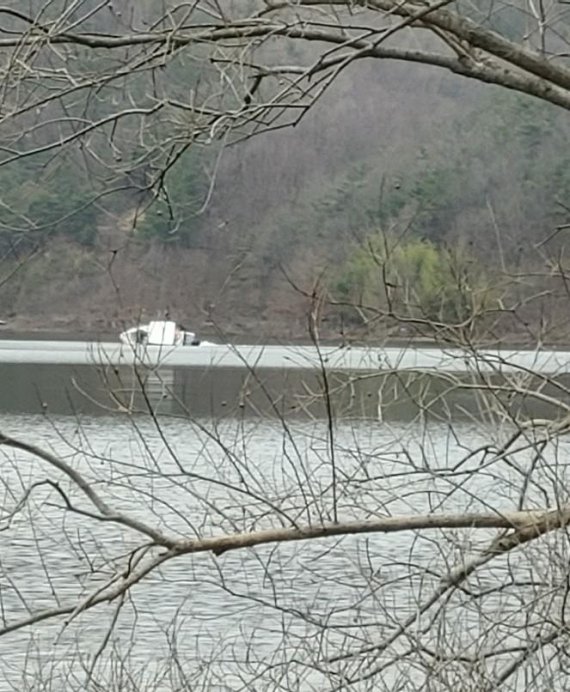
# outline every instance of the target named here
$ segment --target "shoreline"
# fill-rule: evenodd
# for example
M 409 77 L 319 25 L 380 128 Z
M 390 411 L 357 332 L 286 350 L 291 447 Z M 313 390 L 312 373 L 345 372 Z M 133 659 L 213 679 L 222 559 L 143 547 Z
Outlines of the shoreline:
M 118 333 L 112 333 L 110 329 L 96 330 L 85 328 L 18 328 L 0 324 L 0 341 L 46 341 L 61 342 L 68 341 L 96 343 L 120 343 Z M 323 347 L 386 348 L 435 349 L 460 348 L 460 345 L 433 340 L 427 337 L 399 336 L 371 337 L 367 339 L 348 338 L 344 341 L 339 335 L 324 334 L 319 342 Z M 237 345 L 251 345 L 314 346 L 308 337 L 294 336 L 290 337 L 260 335 L 255 341 L 240 333 L 226 332 L 227 339 L 222 341 L 219 331 L 204 329 L 197 334 L 201 340 L 217 343 L 225 343 Z M 476 347 L 482 349 L 505 349 L 527 351 L 536 350 L 537 345 L 513 336 L 497 340 L 481 341 Z M 542 342 L 540 350 L 559 351 L 570 351 L 570 340 Z

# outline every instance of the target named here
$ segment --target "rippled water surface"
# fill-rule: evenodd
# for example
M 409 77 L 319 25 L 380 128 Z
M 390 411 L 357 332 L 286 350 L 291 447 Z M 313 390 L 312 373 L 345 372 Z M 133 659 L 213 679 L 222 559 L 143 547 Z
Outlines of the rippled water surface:
M 429 627 L 423 615 L 402 641 L 366 656 L 352 655 L 388 639 L 466 555 L 477 555 L 493 534 L 487 530 L 437 531 L 368 534 L 268 545 L 216 555 L 206 552 L 176 557 L 152 571 L 125 596 L 89 609 L 90 600 L 166 550 L 151 546 L 149 537 L 103 516 L 63 471 L 30 452 L 1 445 L 0 460 L 0 692 L 11 690 L 333 690 L 350 678 L 355 690 L 423 690 L 417 662 L 423 660 L 414 636 L 443 663 L 445 653 L 478 659 L 475 644 L 490 652 L 512 640 L 513 651 L 541 633 L 525 615 L 525 607 L 544 608 L 537 584 L 548 583 L 547 613 L 560 608 L 553 562 L 531 548 L 478 572 L 474 585 L 484 596 L 470 599 L 459 589 L 434 616 L 437 627 Z M 518 370 L 508 382 L 512 390 L 482 396 L 470 377 L 407 372 L 380 364 L 376 371 L 321 371 L 308 367 L 233 367 L 131 366 L 89 362 L 12 362 L 5 356 L 0 366 L 0 433 L 47 450 L 75 470 L 115 512 L 138 520 L 176 540 L 269 529 L 442 512 L 499 512 L 566 503 L 568 445 L 564 437 L 538 449 L 530 437 L 523 435 L 513 456 L 499 452 L 513 433 L 513 420 L 560 414 L 551 397 L 565 398 L 563 388 Z M 548 548 L 565 565 L 566 545 L 555 536 Z M 483 658 L 492 674 L 504 659 Z M 508 584 L 527 584 L 526 600 Z M 447 689 L 451 689 L 462 674 L 452 669 Z M 527 688 L 515 678 L 512 690 Z M 383 674 L 367 675 L 381 664 Z
M 73 617 L 68 626 L 64 616 L 0 636 L 0 689 L 82 689 L 87 681 L 124 680 L 113 689 L 329 689 L 333 684 L 318 662 L 382 638 L 417 607 L 418 598 L 436 585 L 443 574 L 453 536 L 441 541 L 439 531 L 337 538 L 266 546 L 219 555 L 201 554 L 178 557 L 152 573 L 125 598 Z M 508 469 L 456 477 L 450 471 L 471 450 L 489 442 L 484 429 L 466 423 L 456 426 L 369 422 L 338 422 L 331 446 L 326 422 L 295 422 L 285 426 L 280 420 L 162 418 L 159 425 L 148 417 L 17 415 L 1 416 L 2 433 L 37 443 L 59 455 L 81 473 L 114 508 L 153 525 L 172 536 L 201 536 L 332 519 L 331 460 L 334 456 L 338 481 L 336 503 L 340 521 L 431 511 L 486 511 L 489 507 L 516 508 L 516 491 Z M 0 618 L 5 627 L 46 609 L 82 604 L 103 585 L 129 570 L 129 551 L 142 550 L 148 541 L 129 529 L 66 509 L 62 493 L 76 510 L 93 513 L 93 506 L 62 474 L 24 452 L 5 450 L 0 460 L 3 518 L 0 534 Z M 455 635 L 469 637 L 470 623 L 481 626 L 481 614 L 464 612 Z M 475 542 L 484 540 L 488 532 L 478 532 Z M 30 487 L 32 492 L 23 506 L 19 505 Z

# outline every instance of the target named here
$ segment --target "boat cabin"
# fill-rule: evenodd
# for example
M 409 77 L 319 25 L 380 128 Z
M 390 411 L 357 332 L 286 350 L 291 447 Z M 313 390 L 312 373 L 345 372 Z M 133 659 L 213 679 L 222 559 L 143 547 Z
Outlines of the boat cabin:
M 140 325 L 127 330 L 120 335 L 121 342 L 130 345 L 167 346 L 190 345 L 198 345 L 199 341 L 196 337 L 195 333 L 187 331 L 180 325 L 173 321 L 152 321 L 146 325 Z

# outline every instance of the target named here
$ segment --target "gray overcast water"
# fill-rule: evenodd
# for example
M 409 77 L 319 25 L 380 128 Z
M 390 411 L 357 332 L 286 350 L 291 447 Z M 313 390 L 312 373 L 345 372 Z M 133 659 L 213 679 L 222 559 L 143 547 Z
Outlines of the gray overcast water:
M 104 642 L 109 642 L 94 670 L 98 682 L 111 678 L 119 660 L 140 676 L 141 689 L 168 664 L 173 644 L 188 683 L 180 688 L 161 676 L 148 690 L 327 690 L 333 682 L 312 665 L 319 658 L 376 641 L 389 634 L 392 621 L 407 617 L 445 571 L 445 557 L 433 541 L 439 532 L 415 533 L 373 535 L 271 546 L 214 557 L 206 554 L 177 558 L 134 589 L 110 631 L 117 603 L 80 615 L 67 628 L 61 618 L 0 637 L 0 690 L 83 690 L 85 671 Z M 236 485 L 238 468 L 258 494 L 278 501 L 282 512 L 303 522 L 304 493 L 316 493 L 319 508 L 313 506 L 313 515 L 330 513 L 327 425 L 320 423 L 295 423 L 290 429 L 294 445 L 279 421 L 164 420 L 160 432 L 148 418 L 3 416 L 2 432 L 31 440 L 59 453 L 88 478 L 111 505 L 178 536 L 206 535 L 267 525 L 268 507 L 215 481 Z M 516 507 L 516 493 L 509 468 L 501 469 L 504 483 L 498 484 L 495 472 L 465 475 L 453 494 L 443 472 L 465 457 L 465 451 L 490 440 L 474 425 L 434 426 L 339 423 L 334 442 L 342 478 L 339 507 L 342 520 L 424 511 L 486 511 L 491 505 L 506 509 Z M 0 620 L 8 624 L 30 612 L 82 601 L 112 575 L 124 555 L 140 541 L 132 531 L 65 512 L 54 488 L 42 486 L 8 529 L 0 532 Z M 477 627 L 485 632 L 486 649 L 494 647 L 508 634 L 513 618 L 523 617 L 516 595 L 497 593 L 481 602 L 481 613 L 456 605 L 442 616 L 445 627 L 453 627 L 455 641 L 463 640 L 466 654 Z M 0 460 L 5 512 L 14 507 L 25 487 L 46 477 L 46 466 L 23 453 L 7 451 Z M 528 575 L 529 562 L 522 555 L 508 563 L 509 574 Z M 400 452 L 405 447 L 426 469 L 409 480 L 410 460 Z M 502 571 L 482 570 L 478 578 L 485 587 L 504 578 Z M 61 485 L 81 508 L 89 505 L 60 475 Z M 500 625 L 491 630 L 486 623 L 495 608 L 501 611 Z M 294 660 L 286 680 L 279 682 L 282 661 Z M 480 532 L 470 539 L 473 548 L 489 534 Z M 382 678 L 385 684 L 395 680 L 391 671 Z M 296 480 L 297 472 L 305 479 L 301 488 Z M 417 579 L 407 577 L 411 564 Z M 422 689 L 412 682 L 405 689 Z
M 229 347 L 196 349 L 157 364 L 137 362 L 137 367 L 101 357 L 107 350 L 76 343 L 10 345 L 0 344 L 0 431 L 54 451 L 87 477 L 111 505 L 176 535 L 189 537 L 278 525 L 274 506 L 294 520 L 306 521 L 304 506 L 311 506 L 312 521 L 331 520 L 331 443 L 323 396 L 323 379 L 310 348 L 271 347 L 247 357 L 265 359 L 259 371 L 236 361 Z M 146 578 L 123 605 L 114 624 L 117 602 L 80 615 L 67 627 L 61 618 L 0 636 L 0 690 L 86 690 L 86 670 L 108 690 L 327 690 L 334 680 L 319 670 L 319 663 L 341 651 L 379 641 L 390 633 L 394 621 L 407 617 L 445 571 L 448 552 L 439 550 L 435 532 L 364 536 L 272 546 L 215 556 L 203 554 L 178 558 Z M 418 363 L 443 362 L 450 354 L 427 349 L 405 354 L 395 363 L 389 350 L 375 353 L 381 365 L 352 371 L 335 362 L 326 382 L 335 419 L 333 449 L 339 473 L 339 514 L 346 521 L 404 512 L 516 510 L 520 482 L 514 466 L 504 464 L 485 471 L 470 450 L 500 443 L 509 433 L 509 425 L 485 424 L 479 394 L 470 388 L 472 371 L 417 372 Z M 80 602 L 107 580 L 141 539 L 130 530 L 64 511 L 62 499 L 45 478 L 58 481 L 80 509 L 89 505 L 60 473 L 24 453 L 3 448 L 0 463 L 0 623 L 4 626 L 39 610 Z M 508 637 L 516 618 L 525 617 L 516 594 L 500 593 L 482 600 L 478 611 L 456 603 L 441 615 L 441 627 L 451 627 L 462 652 L 468 652 L 474 631 L 484 630 L 485 648 L 492 650 Z M 524 371 L 535 362 L 566 370 L 566 353 L 510 355 L 520 368 L 502 375 L 526 393 L 508 399 L 517 415 L 557 415 L 556 407 L 531 396 L 549 391 Z M 136 673 L 139 687 L 105 687 L 122 666 Z M 526 575 L 537 566 L 523 553 L 508 564 L 509 575 Z M 504 579 L 505 565 L 478 574 L 482 587 Z M 570 458 L 565 441 L 557 449 L 557 469 L 565 469 Z M 32 483 L 41 483 L 11 520 L 10 516 Z M 183 683 L 161 674 L 178 666 L 187 678 Z M 528 502 L 545 503 L 544 495 L 529 485 Z M 489 534 L 480 532 L 466 539 L 474 550 Z M 389 690 L 396 679 L 393 669 L 382 678 Z M 485 624 L 500 610 L 499 624 L 491 629 Z M 558 486 L 547 473 L 540 487 Z M 282 663 L 293 661 L 284 679 Z M 158 426 L 147 413 L 159 414 Z M 245 497 L 240 488 L 256 490 Z M 310 364 L 293 368 L 287 362 Z
M 131 347 L 110 343 L 92 343 L 68 341 L 0 341 L 0 411 L 13 413 L 102 414 L 146 411 L 150 408 L 165 413 L 199 416 L 258 415 L 299 415 L 313 417 L 327 415 L 323 394 L 326 387 L 339 417 L 410 420 L 428 410 L 440 420 L 479 415 L 483 400 L 472 386 L 484 376 L 503 382 L 506 377 L 515 391 L 504 395 L 516 415 L 547 417 L 561 413 L 547 398 L 568 397 L 556 386 L 543 380 L 555 376 L 561 383 L 570 384 L 570 353 L 555 351 L 486 351 L 474 357 L 461 351 L 430 348 L 347 348 L 295 346 L 246 346 L 208 345 L 167 348 L 153 347 L 134 352 Z M 323 367 L 327 372 L 327 383 L 323 377 Z
M 87 365 L 111 364 L 116 365 L 148 364 L 153 366 L 226 367 L 254 367 L 258 369 L 313 369 L 321 367 L 321 362 L 333 369 L 354 371 L 384 369 L 435 369 L 452 373 L 469 372 L 479 368 L 489 372 L 519 368 L 531 368 L 550 373 L 570 372 L 570 352 L 545 350 L 537 351 L 504 349 L 479 351 L 476 358 L 462 350 L 414 347 L 348 347 L 323 346 L 318 350 L 312 346 L 247 345 L 203 344 L 197 347 L 189 346 L 164 347 L 152 346 L 135 348 L 110 342 L 0 340 L 0 363 Z

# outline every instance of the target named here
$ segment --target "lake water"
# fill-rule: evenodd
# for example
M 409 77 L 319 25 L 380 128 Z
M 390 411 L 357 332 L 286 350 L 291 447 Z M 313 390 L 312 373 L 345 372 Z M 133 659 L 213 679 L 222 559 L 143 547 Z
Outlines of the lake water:
M 443 372 L 458 373 L 478 371 L 491 372 L 531 369 L 554 374 L 570 373 L 570 352 L 542 349 L 536 350 L 494 349 L 480 350 L 475 354 L 466 349 L 411 346 L 336 346 L 324 345 L 319 347 L 298 345 L 238 345 L 205 343 L 196 347 L 128 346 L 111 342 L 0 340 L 0 363 L 131 366 L 135 364 L 166 367 L 234 368 L 279 369 L 319 369 L 324 365 L 331 370 L 352 372 L 375 370 L 437 370 Z
M 551 351 L 486 351 L 474 355 L 457 349 L 413 348 L 316 348 L 304 346 L 228 346 L 218 345 L 164 349 L 154 347 L 134 352 L 132 348 L 113 343 L 0 341 L 0 411 L 15 413 L 46 412 L 53 414 L 86 414 L 97 415 L 154 410 L 167 414 L 220 417 L 236 414 L 318 417 L 327 416 L 326 391 L 338 417 L 410 420 L 427 413 L 441 420 L 476 417 L 491 404 L 478 386 L 483 382 L 508 383 L 506 388 L 493 390 L 492 399 L 516 416 L 553 417 L 561 413 L 557 400 L 570 404 L 570 353 Z
M 322 399 L 323 385 L 319 372 L 265 367 L 259 374 L 247 368 L 166 368 L 135 373 L 125 365 L 3 363 L 0 367 L 0 432 L 50 449 L 78 470 L 111 506 L 175 536 L 203 536 L 332 520 L 334 499 L 331 485 L 332 461 L 336 468 L 336 507 L 340 521 L 415 513 L 517 510 L 523 486 L 525 508 L 568 502 L 568 443 L 556 439 L 537 454 L 532 440 L 521 440 L 512 456 L 496 452 L 512 433 L 512 423 L 500 407 L 485 412 L 473 391 L 454 387 L 426 393 L 426 380 L 395 375 L 337 373 L 328 383 L 335 420 L 331 430 Z M 335 660 L 385 640 L 421 605 L 456 563 L 478 553 L 493 533 L 475 530 L 353 536 L 264 547 L 215 555 L 199 554 L 175 558 L 146 577 L 127 597 L 80 614 L 67 626 L 63 616 L 0 635 L 0 692 L 11 690 L 357 690 L 482 689 L 547 628 L 546 622 L 564 615 L 568 548 L 563 532 L 540 541 L 540 546 L 498 559 L 469 579 L 469 593 L 457 589 L 424 615 L 401 637 L 381 652 Z M 54 482 L 78 510 L 93 512 L 88 500 L 58 471 L 24 452 L 0 447 L 0 625 L 5 629 L 39 611 L 79 604 L 129 566 L 129 556 L 147 542 L 132 530 L 67 510 Z M 565 674 L 553 661 L 554 643 L 526 662 L 500 689 L 564 689 Z M 427 403 L 437 404 L 436 415 L 425 415 Z M 515 408 L 525 414 L 526 397 Z M 528 382 L 517 372 L 517 387 Z

